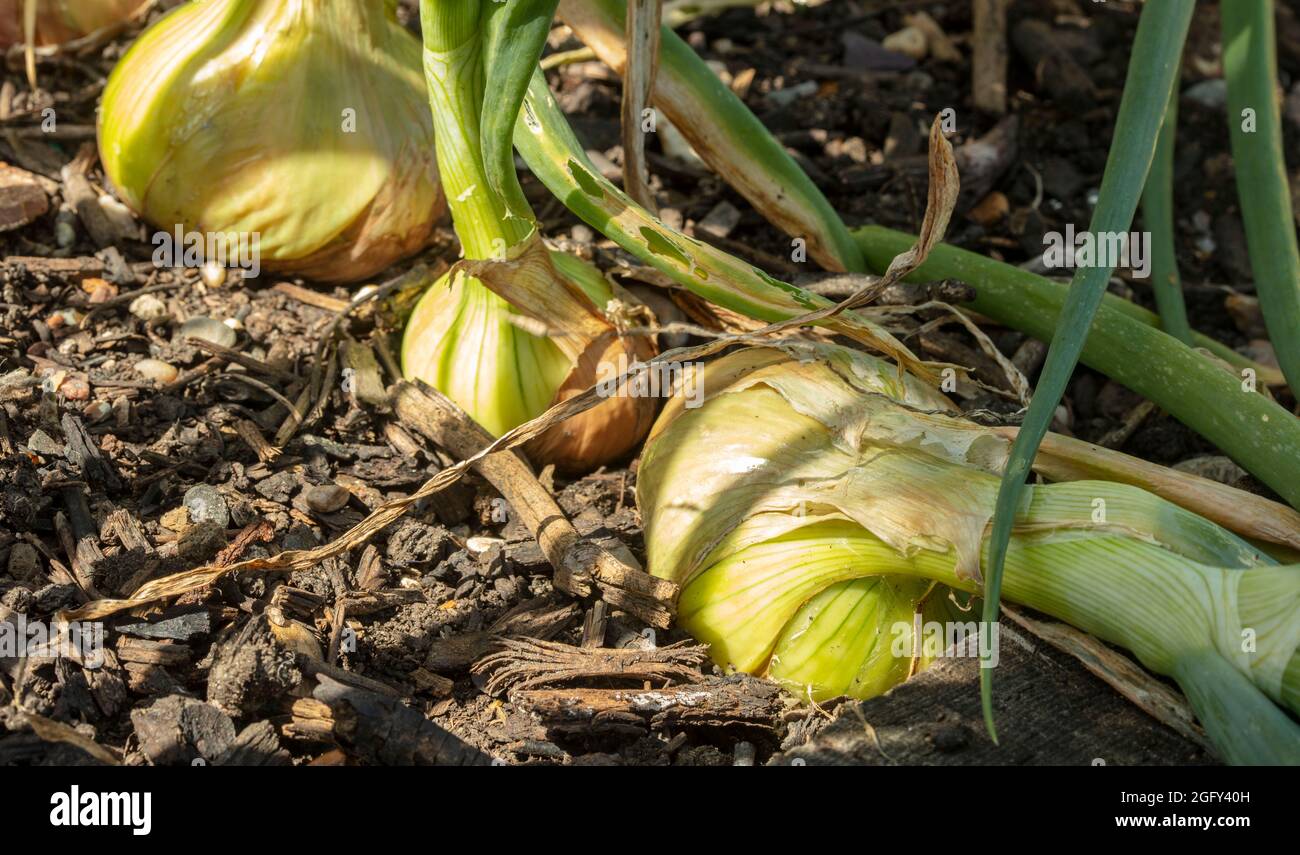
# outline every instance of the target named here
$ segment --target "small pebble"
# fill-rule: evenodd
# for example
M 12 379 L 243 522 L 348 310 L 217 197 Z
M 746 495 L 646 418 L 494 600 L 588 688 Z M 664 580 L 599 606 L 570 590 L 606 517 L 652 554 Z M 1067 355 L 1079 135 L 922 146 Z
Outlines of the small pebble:
M 134 366 L 135 371 L 146 378 L 162 384 L 170 383 L 178 377 L 179 371 L 176 367 L 164 361 L 150 358 L 139 360 Z
M 64 452 L 64 445 L 55 440 L 42 430 L 37 429 L 30 436 L 27 443 L 27 447 L 32 452 L 44 456 L 62 456 Z
M 34 580 L 40 575 L 41 569 L 40 561 L 36 549 L 27 543 L 19 542 L 11 546 L 7 566 L 8 574 L 18 581 L 29 581 Z
M 186 321 L 180 328 L 180 334 L 181 338 L 192 337 L 202 339 L 222 347 L 230 348 L 235 345 L 237 338 L 236 332 L 224 323 L 209 317 L 197 316 Z
M 89 424 L 94 424 L 104 420 L 112 413 L 112 405 L 106 401 L 95 401 L 87 405 L 82 412 L 83 419 Z
M 183 503 L 187 510 L 189 519 L 192 523 L 212 522 L 224 529 L 230 524 L 230 512 L 225 499 L 217 489 L 207 484 L 199 484 L 189 489 L 184 495 Z
M 215 289 L 220 287 L 225 283 L 227 272 L 225 267 L 214 261 L 210 261 L 203 264 L 200 270 L 200 276 L 205 286 Z
M 207 562 L 226 546 L 225 528 L 213 522 L 205 522 L 190 526 L 181 533 L 176 543 L 178 556 L 183 560 L 192 564 Z
M 340 510 L 346 506 L 351 497 L 350 492 L 344 488 L 337 485 L 330 484 L 310 487 L 305 491 L 305 501 L 312 510 L 319 513 L 332 513 Z
M 1227 100 L 1226 80 L 1220 78 L 1202 81 L 1190 87 L 1183 92 L 1181 97 L 1209 110 L 1220 110 L 1225 108 Z
M 769 91 L 766 98 L 776 106 L 781 107 L 789 106 L 800 100 L 813 95 L 817 92 L 818 86 L 816 82 L 809 80 L 790 87 Z
M 77 235 L 75 227 L 69 222 L 61 220 L 56 223 L 55 230 L 55 240 L 59 248 L 64 249 L 70 248 L 76 241 Z
M 108 193 L 99 195 L 98 202 L 100 209 L 122 236 L 127 237 L 137 236 L 140 231 L 140 227 L 129 208 Z
M 134 299 L 131 303 L 129 309 L 130 313 L 136 317 L 147 322 L 162 319 L 168 317 L 169 312 L 164 302 L 152 294 L 144 294 Z
M 84 401 L 90 398 L 90 386 L 88 380 L 84 374 L 77 373 L 68 375 L 60 385 L 58 389 L 59 394 L 69 401 Z
M 882 46 L 887 50 L 897 52 L 917 60 L 923 59 L 928 51 L 928 43 L 925 35 L 919 28 L 908 26 L 888 36 L 882 42 Z
M 471 555 L 478 556 L 486 552 L 494 546 L 499 546 L 504 545 L 505 541 L 500 538 L 481 536 L 476 536 L 466 539 L 466 549 Z
M 117 286 L 103 279 L 91 277 L 84 280 L 81 284 L 82 290 L 89 294 L 89 302 L 94 304 L 102 303 L 117 296 L 118 292 Z

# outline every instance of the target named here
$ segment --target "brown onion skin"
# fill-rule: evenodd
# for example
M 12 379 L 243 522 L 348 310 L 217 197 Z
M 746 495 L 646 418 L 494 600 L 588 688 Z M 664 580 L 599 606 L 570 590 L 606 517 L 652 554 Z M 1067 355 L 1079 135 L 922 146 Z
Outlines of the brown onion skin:
M 557 469 L 566 473 L 588 472 L 600 466 L 616 462 L 632 454 L 650 430 L 658 409 L 659 399 L 651 397 L 614 396 L 587 411 L 560 423 L 524 446 L 529 458 L 539 465 L 555 464 Z M 608 376 L 613 377 L 611 366 L 649 360 L 656 352 L 654 345 L 644 337 L 611 337 L 593 343 L 580 357 L 572 372 L 556 393 L 555 404 L 571 398 Z

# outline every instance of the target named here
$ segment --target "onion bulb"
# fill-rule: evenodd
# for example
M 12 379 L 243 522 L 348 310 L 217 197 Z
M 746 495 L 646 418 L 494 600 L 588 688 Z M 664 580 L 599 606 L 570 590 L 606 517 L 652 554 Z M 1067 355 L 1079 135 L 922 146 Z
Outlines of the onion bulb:
M 654 348 L 645 337 L 620 336 L 601 310 L 614 298 L 611 287 L 594 267 L 566 253 L 549 253 L 536 238 L 526 242 L 518 258 L 508 262 L 465 262 L 428 289 L 409 320 L 403 338 L 402 365 L 406 377 L 421 379 L 443 392 L 493 435 L 499 435 L 541 414 L 548 407 L 618 375 L 634 363 L 654 356 Z M 565 471 L 586 471 L 629 454 L 649 430 L 658 401 L 653 398 L 613 394 L 594 408 L 560 423 L 524 446 L 532 460 L 540 464 L 553 463 Z
M 979 594 L 989 524 L 1011 440 L 955 415 L 945 398 L 884 361 L 830 344 L 737 351 L 707 365 L 698 377 L 704 404 L 689 409 L 681 396 L 669 401 L 650 435 L 637 476 L 650 573 L 681 584 L 678 624 L 709 644 L 720 666 L 771 676 L 814 700 L 840 694 L 865 697 L 884 691 L 909 673 L 897 659 L 914 656 L 908 624 L 943 619 L 926 611 L 951 588 Z M 1220 526 L 1135 486 L 1082 480 L 1032 486 L 1017 519 L 1004 581 L 1005 596 L 1130 650 L 1149 669 L 1178 681 L 1220 754 L 1234 763 L 1300 763 L 1300 729 L 1284 710 L 1300 714 L 1300 566 L 1284 566 Z M 978 654 L 996 654 L 997 635 L 977 639 Z M 955 618 L 974 628 L 973 615 Z
M 386 0 L 198 0 L 176 9 L 144 33 L 113 71 L 104 94 L 99 127 L 100 154 L 107 176 L 124 202 L 162 230 L 246 236 L 258 246 L 262 268 L 330 282 L 348 282 L 366 278 L 424 247 L 445 207 L 435 162 L 432 121 L 424 88 L 418 39 L 399 24 Z

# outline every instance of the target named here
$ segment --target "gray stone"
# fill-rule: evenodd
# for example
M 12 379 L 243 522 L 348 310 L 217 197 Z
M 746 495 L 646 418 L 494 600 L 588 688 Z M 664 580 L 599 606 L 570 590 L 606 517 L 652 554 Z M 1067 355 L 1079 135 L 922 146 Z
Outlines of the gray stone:
M 11 546 L 7 566 L 8 574 L 18 581 L 33 581 L 41 575 L 41 564 L 37 550 L 27 543 L 19 542 Z
M 234 346 L 237 340 L 237 335 L 234 329 L 221 321 L 209 317 L 197 316 L 186 321 L 180 328 L 180 334 L 182 338 L 190 337 L 202 339 L 222 347 L 230 348 Z
M 191 522 L 196 524 L 204 522 L 214 523 L 224 529 L 228 527 L 230 522 L 230 513 L 226 500 L 216 488 L 206 484 L 199 484 L 189 489 L 184 495 L 183 502 Z
M 42 430 L 36 429 L 28 439 L 27 446 L 32 453 L 44 456 L 64 456 L 65 448 L 63 444 L 55 440 Z
M 318 513 L 333 513 L 339 511 L 347 505 L 351 497 L 350 492 L 343 487 L 333 484 L 308 487 L 304 492 L 304 498 L 306 503 L 311 510 Z
M 206 563 L 226 546 L 225 527 L 212 522 L 206 521 L 192 525 L 182 532 L 177 542 L 177 554 L 183 560 L 192 564 Z

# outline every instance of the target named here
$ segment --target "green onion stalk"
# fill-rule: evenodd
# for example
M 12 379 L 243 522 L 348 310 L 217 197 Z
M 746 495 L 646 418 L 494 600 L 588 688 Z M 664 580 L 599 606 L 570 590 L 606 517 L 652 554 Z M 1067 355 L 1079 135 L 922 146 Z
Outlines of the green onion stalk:
M 424 42 L 424 66 L 441 177 L 465 259 L 428 288 L 408 322 L 402 348 L 403 372 L 443 391 L 493 434 L 499 435 L 543 412 L 549 406 L 654 354 L 647 339 L 621 336 L 605 309 L 618 304 L 610 286 L 596 269 L 576 258 L 546 251 L 514 171 L 509 137 L 524 89 L 540 54 L 554 4 L 522 2 L 482 3 L 477 0 L 423 0 L 420 7 Z M 576 470 L 592 468 L 626 454 L 642 439 L 654 415 L 652 399 L 614 398 L 537 438 L 527 447 L 534 460 Z
M 1300 398 L 1300 260 L 1289 180 L 1284 157 L 1281 118 L 1276 92 L 1278 73 L 1273 0 L 1226 0 L 1220 4 L 1223 36 L 1224 68 L 1228 94 L 1229 121 L 1239 197 L 1255 283 L 1265 322 L 1280 365 L 1295 395 Z
M 1112 295 L 1103 299 L 1081 350 L 1083 362 L 1149 399 L 1217 445 L 1242 466 L 1271 487 L 1293 507 L 1300 507 L 1300 421 L 1280 405 L 1256 391 L 1254 369 L 1224 364 L 1231 350 L 1198 337 L 1195 341 L 1217 359 L 1188 348 L 1158 328 L 1158 316 Z M 1068 290 L 1066 285 L 956 247 L 940 245 L 910 277 L 916 281 L 936 281 L 952 277 L 974 285 L 976 295 L 969 308 L 997 322 L 1048 341 L 1065 309 Z M 907 250 L 914 237 L 885 227 L 869 226 L 854 231 L 870 268 L 883 271 L 897 253 Z
M 710 363 L 694 379 L 704 401 L 673 398 L 651 432 L 638 474 L 638 503 L 644 520 L 649 571 L 682 585 L 678 624 L 708 643 L 720 667 L 767 675 L 806 699 L 879 694 L 906 677 L 918 655 L 981 655 L 996 668 L 996 634 L 944 651 L 925 650 L 913 628 L 938 622 L 946 639 L 964 619 L 935 608 L 950 590 L 980 593 L 979 567 L 989 559 L 988 527 L 1012 443 L 996 431 L 948 414 L 935 391 L 880 359 L 835 345 L 791 345 L 737 351 Z M 1005 596 L 1130 650 L 1147 668 L 1177 680 L 1222 758 L 1232 763 L 1300 763 L 1300 728 L 1286 711 L 1300 712 L 1300 566 L 1281 565 L 1237 535 L 1142 489 L 1100 480 L 1031 486 L 1017 509 L 1005 574 Z
M 1174 153 L 1177 130 L 1179 79 L 1175 76 L 1149 175 L 1142 196 L 1142 210 L 1145 224 L 1152 236 L 1151 259 L 1151 282 L 1162 329 L 1187 345 L 1193 345 L 1193 335 L 1188 319 L 1176 257 L 1174 218 Z

